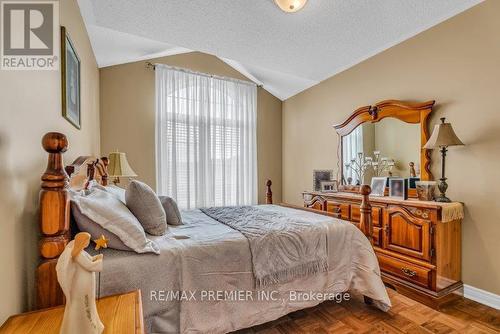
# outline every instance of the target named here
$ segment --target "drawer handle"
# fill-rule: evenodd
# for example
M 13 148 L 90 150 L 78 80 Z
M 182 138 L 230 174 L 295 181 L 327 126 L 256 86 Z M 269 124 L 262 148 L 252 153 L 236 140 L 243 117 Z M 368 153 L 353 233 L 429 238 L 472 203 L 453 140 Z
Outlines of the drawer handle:
M 417 273 L 414 271 L 407 268 L 401 268 L 402 272 L 407 276 L 412 277 L 416 276 Z

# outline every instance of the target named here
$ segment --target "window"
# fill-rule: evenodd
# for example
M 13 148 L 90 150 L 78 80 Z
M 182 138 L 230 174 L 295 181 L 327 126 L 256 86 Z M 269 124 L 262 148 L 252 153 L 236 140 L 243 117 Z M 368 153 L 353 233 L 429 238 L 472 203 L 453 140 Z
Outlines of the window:
M 357 126 L 349 135 L 342 137 L 343 143 L 343 162 L 349 162 L 354 159 L 358 160 L 358 153 L 363 151 L 363 131 L 362 126 Z M 345 182 L 350 178 L 352 179 L 352 184 L 363 183 L 363 180 L 358 180 L 359 178 L 358 174 L 354 172 L 352 168 L 347 168 L 343 166 Z
M 156 65 L 157 151 L 157 186 L 159 194 L 173 197 L 181 208 L 256 204 L 257 200 L 256 118 L 256 100 L 257 90 L 255 84 L 234 80 L 209 76 L 168 67 L 163 65 Z

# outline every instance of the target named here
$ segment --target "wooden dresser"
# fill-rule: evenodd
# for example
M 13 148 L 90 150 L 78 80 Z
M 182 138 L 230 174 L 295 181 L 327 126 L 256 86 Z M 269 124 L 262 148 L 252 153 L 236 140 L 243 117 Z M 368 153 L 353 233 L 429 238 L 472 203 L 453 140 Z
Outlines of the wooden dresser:
M 413 199 L 407 200 L 370 196 L 372 211 L 374 248 L 378 258 L 384 282 L 399 292 L 431 307 L 436 308 L 462 295 L 461 270 L 461 219 L 456 219 L 449 221 L 444 221 L 442 215 L 445 206 L 454 205 L 432 202 L 424 202 Z M 336 214 L 341 219 L 350 221 L 359 227 L 361 195 L 344 192 L 333 193 L 303 192 L 304 206 L 310 208 Z

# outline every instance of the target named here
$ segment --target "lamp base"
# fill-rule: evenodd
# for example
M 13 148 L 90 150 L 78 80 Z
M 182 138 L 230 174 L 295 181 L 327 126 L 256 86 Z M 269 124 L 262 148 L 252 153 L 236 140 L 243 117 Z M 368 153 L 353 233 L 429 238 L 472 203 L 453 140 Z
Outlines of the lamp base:
M 437 202 L 448 203 L 452 202 L 448 197 L 442 195 L 438 196 L 435 200 Z
M 434 200 L 437 202 L 448 203 L 452 202 L 451 201 L 445 194 L 448 187 L 447 181 L 446 183 L 447 178 L 443 177 L 442 179 L 441 177 L 439 184 L 438 183 L 438 188 L 440 192 L 440 195 Z

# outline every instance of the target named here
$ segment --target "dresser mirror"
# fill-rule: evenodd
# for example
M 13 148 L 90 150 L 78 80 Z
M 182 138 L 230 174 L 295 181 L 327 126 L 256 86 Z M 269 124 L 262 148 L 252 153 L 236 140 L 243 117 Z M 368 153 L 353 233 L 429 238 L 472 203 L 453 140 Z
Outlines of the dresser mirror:
M 409 103 L 401 101 L 390 100 L 378 103 L 373 106 L 367 106 L 357 109 L 344 123 L 334 126 L 340 137 L 339 144 L 339 181 L 345 190 L 360 184 L 370 184 L 373 177 L 397 177 L 408 178 L 414 175 L 422 180 L 432 180 L 430 169 L 430 151 L 422 148 L 429 138 L 428 117 L 432 110 L 435 101 L 420 103 Z

